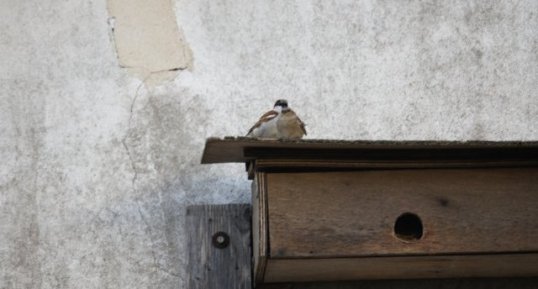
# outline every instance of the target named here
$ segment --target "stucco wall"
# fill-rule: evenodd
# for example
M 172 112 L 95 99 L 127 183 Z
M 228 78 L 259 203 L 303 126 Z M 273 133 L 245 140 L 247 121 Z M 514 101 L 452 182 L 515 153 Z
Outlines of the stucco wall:
M 122 52 L 117 49 L 116 20 L 106 0 L 80 1 L 36 0 L 1 0 L 0 11 L 0 288 L 183 288 L 186 277 L 185 262 L 184 207 L 189 204 L 249 202 L 249 185 L 242 165 L 232 164 L 200 166 L 199 161 L 206 136 L 243 135 L 260 113 L 270 108 L 277 98 L 287 98 L 306 123 L 310 138 L 366 139 L 538 140 L 538 1 L 264 1 L 178 0 L 172 5 L 178 26 L 172 34 L 181 46 L 184 66 L 173 65 L 172 71 L 122 65 Z M 124 28 L 136 36 L 137 25 Z

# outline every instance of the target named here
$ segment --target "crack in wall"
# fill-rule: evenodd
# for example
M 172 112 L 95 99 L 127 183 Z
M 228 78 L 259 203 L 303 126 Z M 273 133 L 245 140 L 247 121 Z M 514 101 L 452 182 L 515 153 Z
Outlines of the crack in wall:
M 142 220 L 146 227 L 146 231 L 150 239 L 150 241 L 152 245 L 150 251 L 152 257 L 153 263 L 153 268 L 169 275 L 181 279 L 179 280 L 184 280 L 184 278 L 180 275 L 176 273 L 172 272 L 165 268 L 160 265 L 155 254 L 155 250 L 153 249 L 157 246 L 156 245 L 155 241 L 153 240 L 151 227 L 149 223 L 144 215 L 142 211 L 142 206 L 140 205 L 140 201 L 137 200 L 136 202 L 137 208 L 137 210 Z
M 163 79 L 163 73 L 166 78 L 166 75 L 171 70 L 164 70 L 160 71 L 147 73 L 147 74 L 138 86 L 135 92 L 133 99 L 130 104 L 129 117 L 127 125 L 127 130 L 121 142 L 128 156 L 131 167 L 133 171 L 133 177 L 131 182 L 134 189 L 137 178 L 138 178 L 139 172 L 136 167 L 136 164 L 128 144 L 128 138 L 132 128 L 132 121 L 134 116 L 136 103 L 140 95 L 140 91 L 144 86 L 148 92 L 149 91 L 150 85 L 155 83 L 155 82 Z M 178 69 L 174 69 L 171 71 L 178 71 Z
M 133 117 L 133 112 L 137 99 L 139 95 L 139 92 L 142 86 L 146 86 L 145 85 L 146 78 L 138 86 L 130 106 L 130 113 L 127 126 L 127 130 L 124 136 L 121 141 L 122 144 L 128 156 L 132 170 L 133 170 L 133 177 L 131 183 L 132 183 L 133 191 L 135 188 L 135 184 L 138 177 L 138 171 L 135 164 L 133 157 L 129 148 L 127 144 L 127 139 L 129 135 L 131 129 L 131 125 Z
M 133 148 L 133 144 L 130 139 L 136 132 L 136 114 L 138 110 L 137 106 L 142 96 L 149 96 L 151 93 L 151 83 L 154 78 L 160 77 L 162 73 L 167 73 L 167 71 L 156 71 L 158 72 L 147 73 L 147 74 L 137 87 L 129 107 L 129 117 L 127 123 L 127 130 L 121 141 L 129 160 L 133 173 L 131 182 L 132 186 L 131 191 L 136 194 L 137 188 L 137 182 L 140 174 L 142 173 L 141 168 L 137 167 L 136 158 L 137 160 L 136 148 Z M 142 203 L 140 200 L 136 200 L 137 211 L 145 227 L 145 231 L 150 240 L 151 246 L 150 251 L 152 263 L 151 267 L 154 271 L 158 271 L 183 281 L 184 279 L 180 273 L 172 271 L 159 263 L 158 257 L 156 254 L 158 244 L 154 238 L 153 231 L 150 222 L 147 217 L 143 212 Z M 145 88 L 146 92 L 143 91 Z
M 123 139 L 122 142 L 123 146 L 127 153 L 133 172 L 133 177 L 131 181 L 133 187 L 133 191 L 134 190 L 136 179 L 137 181 L 138 176 L 138 172 L 135 165 L 130 151 L 126 143 L 126 139 Z

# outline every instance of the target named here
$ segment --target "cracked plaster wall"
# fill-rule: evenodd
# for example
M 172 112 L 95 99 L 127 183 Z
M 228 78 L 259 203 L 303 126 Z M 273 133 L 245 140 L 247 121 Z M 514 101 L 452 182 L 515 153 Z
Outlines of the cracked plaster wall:
M 174 79 L 162 82 L 143 81 L 120 67 L 110 32 L 107 1 L 5 0 L 0 2 L 0 283 L 0 288 L 185 288 L 185 262 L 184 207 L 189 204 L 249 202 L 249 186 L 241 164 L 200 166 L 199 162 L 204 141 L 207 136 L 242 135 L 261 112 L 269 108 L 276 98 L 287 98 L 308 124 L 309 138 L 367 139 L 538 140 L 538 47 L 538 1 L 219 1 L 174 1 L 176 21 L 193 53 L 195 69 L 179 71 Z

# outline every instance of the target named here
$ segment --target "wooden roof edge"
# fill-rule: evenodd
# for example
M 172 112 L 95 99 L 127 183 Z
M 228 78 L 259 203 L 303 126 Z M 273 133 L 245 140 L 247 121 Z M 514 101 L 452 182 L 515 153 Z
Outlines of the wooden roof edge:
M 310 139 L 290 140 L 268 139 L 261 139 L 242 136 L 226 136 L 222 138 L 218 137 L 210 137 L 206 139 L 206 145 L 208 142 L 225 143 L 247 142 L 253 144 L 270 145 L 307 144 L 324 144 L 347 145 L 370 145 L 384 145 L 410 146 L 417 145 L 437 145 L 441 147 L 446 146 L 459 146 L 463 145 L 468 146 L 493 146 L 500 147 L 504 146 L 513 147 L 538 147 L 538 140 L 533 140 L 529 141 L 523 140 L 503 140 L 499 141 L 489 140 L 351 140 L 329 139 Z
M 325 139 L 280 140 L 272 139 L 260 139 L 245 137 L 232 137 L 228 136 L 223 138 L 213 137 L 206 139 L 204 150 L 201 163 L 204 164 L 235 162 L 241 163 L 249 160 L 244 155 L 244 148 L 269 149 L 355 149 L 412 149 L 453 149 L 508 148 L 525 148 L 538 149 L 538 141 L 492 141 L 474 140 L 454 141 L 420 140 L 347 140 Z

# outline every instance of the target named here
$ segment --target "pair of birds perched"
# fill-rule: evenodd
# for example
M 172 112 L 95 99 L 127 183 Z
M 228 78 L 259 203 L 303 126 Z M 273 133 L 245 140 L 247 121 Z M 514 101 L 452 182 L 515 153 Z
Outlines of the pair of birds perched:
M 295 140 L 300 139 L 307 134 L 305 127 L 305 125 L 292 109 L 288 107 L 287 100 L 281 99 L 276 101 L 274 108 L 261 116 L 257 123 L 248 130 L 247 137 L 271 139 L 288 139 Z

